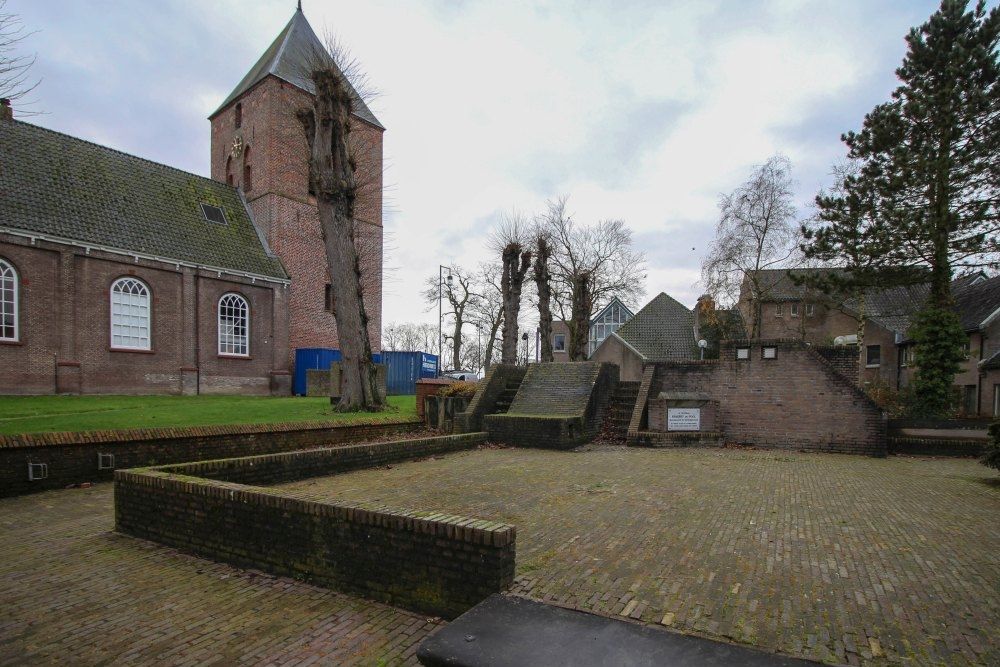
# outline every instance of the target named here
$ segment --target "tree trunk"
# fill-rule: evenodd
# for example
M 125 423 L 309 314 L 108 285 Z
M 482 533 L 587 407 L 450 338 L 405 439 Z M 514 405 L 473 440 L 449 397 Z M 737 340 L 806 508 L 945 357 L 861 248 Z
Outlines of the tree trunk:
M 867 364 L 865 343 L 866 313 L 866 299 L 864 289 L 859 289 L 856 294 L 856 300 L 858 304 L 858 324 L 857 333 L 858 359 L 858 385 L 862 386 L 864 382 L 863 374 Z
M 462 329 L 464 324 L 463 320 L 457 313 L 457 308 L 456 310 L 455 323 L 454 327 L 453 344 L 453 368 L 457 370 L 461 368 Z
M 568 345 L 568 353 L 570 361 L 582 361 L 587 359 L 587 347 L 589 340 L 589 329 L 593 303 L 593 298 L 591 292 L 591 276 L 589 272 L 583 272 L 573 277 L 572 281 L 571 310 L 571 320 L 568 327 L 570 335 Z
M 536 246 L 537 252 L 534 263 L 534 279 L 536 284 L 538 299 L 540 347 L 540 361 L 544 363 L 553 361 L 554 357 L 552 344 L 551 277 L 548 265 L 549 258 L 551 254 L 551 247 L 544 236 L 539 235 Z
M 330 273 L 334 312 L 341 355 L 342 385 L 337 411 L 353 411 L 364 409 L 378 409 L 381 405 L 368 330 L 368 320 L 364 305 L 360 265 L 355 237 L 354 215 L 357 190 L 353 157 L 349 154 L 348 141 L 352 100 L 342 75 L 332 64 L 311 73 L 316 89 L 313 108 L 299 111 L 298 116 L 304 127 L 310 151 L 310 178 L 316 195 L 318 212 Z
M 492 323 L 484 354 L 483 369 L 485 374 L 489 369 L 492 364 L 492 358 L 498 334 L 503 318 L 499 317 Z
M 521 293 L 525 274 L 530 267 L 531 251 L 523 251 L 519 243 L 514 242 L 507 245 L 503 250 L 502 257 L 503 264 L 501 282 L 501 290 L 504 307 L 504 318 L 502 338 L 502 347 L 501 362 L 507 364 L 517 364 L 518 326 L 518 319 L 521 297 Z

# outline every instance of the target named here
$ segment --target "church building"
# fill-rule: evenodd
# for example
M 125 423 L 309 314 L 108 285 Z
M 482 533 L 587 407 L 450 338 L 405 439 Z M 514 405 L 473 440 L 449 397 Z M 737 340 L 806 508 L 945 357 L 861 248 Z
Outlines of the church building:
M 338 347 L 327 264 L 315 201 L 309 187 L 307 142 L 295 112 L 311 105 L 310 67 L 324 48 L 300 9 L 211 117 L 211 179 L 205 178 L 15 119 L 7 100 L 0 110 L 0 394 L 91 393 L 234 393 L 288 395 L 296 347 Z M 357 95 L 351 135 L 359 182 L 357 231 L 372 348 L 380 349 L 382 275 L 382 125 Z

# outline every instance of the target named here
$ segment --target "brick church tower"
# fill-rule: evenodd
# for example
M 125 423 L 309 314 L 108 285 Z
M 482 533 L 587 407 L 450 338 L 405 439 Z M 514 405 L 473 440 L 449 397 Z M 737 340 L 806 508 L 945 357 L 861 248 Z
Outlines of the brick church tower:
M 324 47 L 299 8 L 271 45 L 211 117 L 211 178 L 239 187 L 270 247 L 281 259 L 291 279 L 289 299 L 289 355 L 293 358 L 296 347 L 339 347 L 335 321 L 330 304 L 329 276 L 315 199 L 308 190 L 308 149 L 304 131 L 295 115 L 298 109 L 311 105 L 313 87 L 309 77 L 309 64 Z M 361 256 L 366 307 L 373 350 L 380 350 L 382 295 L 382 137 L 384 128 L 358 96 L 350 140 L 358 163 L 357 231 Z

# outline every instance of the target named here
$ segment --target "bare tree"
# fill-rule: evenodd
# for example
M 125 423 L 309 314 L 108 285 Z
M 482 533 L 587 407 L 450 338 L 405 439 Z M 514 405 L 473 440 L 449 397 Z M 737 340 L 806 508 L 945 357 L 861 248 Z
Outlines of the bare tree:
M 551 244 L 552 281 L 553 287 L 552 300 L 561 318 L 566 321 L 569 332 L 567 351 L 571 360 L 582 360 L 586 358 L 590 321 L 598 309 L 616 296 L 626 303 L 636 303 L 645 292 L 645 255 L 633 248 L 631 231 L 622 220 L 603 220 L 591 225 L 578 225 L 567 211 L 567 198 L 563 197 L 549 202 L 546 213 L 541 216 L 539 223 L 546 231 Z
M 389 351 L 413 351 L 430 352 L 436 349 L 437 329 L 435 325 L 427 323 L 389 323 L 383 328 L 382 349 Z
M 312 108 L 299 109 L 296 114 L 304 129 L 309 149 L 309 176 L 311 189 L 315 194 L 330 275 L 333 304 L 341 353 L 342 375 L 341 395 L 336 408 L 341 411 L 372 410 L 381 408 L 382 402 L 377 383 L 363 290 L 363 281 L 356 227 L 359 184 L 356 172 L 359 161 L 349 139 L 354 122 L 353 111 L 360 98 L 348 77 L 357 73 L 357 66 L 345 56 L 344 52 L 333 43 L 326 52 L 313 54 L 309 76 L 315 88 Z
M 542 228 L 535 233 L 535 256 L 533 268 L 533 277 L 535 282 L 539 315 L 540 357 L 541 362 L 553 362 L 552 333 L 552 323 L 553 319 L 551 307 L 552 295 L 552 278 L 549 264 L 552 252 L 547 232 Z
M 518 326 L 522 290 L 525 276 L 531 265 L 532 252 L 524 248 L 524 239 L 529 228 L 523 216 L 516 212 L 503 217 L 492 235 L 491 244 L 495 250 L 499 250 L 502 262 L 500 286 L 504 307 L 501 362 L 507 364 L 517 364 Z
M 481 329 L 483 335 L 480 365 L 485 372 L 492 365 L 494 353 L 504 319 L 504 303 L 501 285 L 502 265 L 496 261 L 480 265 L 476 280 L 480 297 L 471 304 L 470 317 Z
M 439 276 L 435 275 L 428 278 L 423 296 L 430 308 L 438 305 L 439 299 L 442 295 L 448 305 L 448 310 L 444 312 L 444 317 L 452 317 L 452 333 L 447 335 L 452 347 L 452 368 L 461 368 L 463 339 L 463 328 L 467 321 L 467 313 L 479 298 L 475 282 L 476 276 L 458 265 L 451 268 L 452 281 L 439 286 Z
M 775 155 L 762 165 L 755 167 L 749 179 L 730 193 L 721 196 L 719 201 L 720 217 L 716 230 L 716 237 L 702 265 L 702 280 L 707 291 L 728 306 L 739 301 L 741 289 L 748 290 L 752 298 L 749 314 L 751 337 L 756 338 L 760 332 L 760 304 L 774 288 L 775 281 L 764 280 L 761 270 L 775 268 L 793 268 L 798 248 L 798 227 L 795 223 L 790 162 L 785 156 Z
M 30 71 L 36 60 L 34 55 L 17 55 L 17 50 L 25 39 L 34 32 L 26 30 L 19 16 L 8 12 L 6 8 L 7 0 L 0 0 L 0 99 L 7 100 L 5 107 L 13 102 L 22 101 L 38 86 L 39 80 L 32 78 Z

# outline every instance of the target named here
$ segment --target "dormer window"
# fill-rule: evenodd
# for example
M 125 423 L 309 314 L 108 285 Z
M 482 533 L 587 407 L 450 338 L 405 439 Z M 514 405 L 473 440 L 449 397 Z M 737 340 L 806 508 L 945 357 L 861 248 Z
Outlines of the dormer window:
M 242 103 L 236 103 L 234 111 L 234 125 L 235 129 L 240 129 L 242 125 Z

